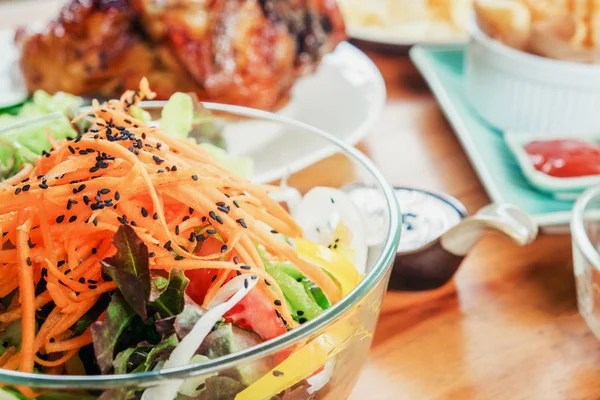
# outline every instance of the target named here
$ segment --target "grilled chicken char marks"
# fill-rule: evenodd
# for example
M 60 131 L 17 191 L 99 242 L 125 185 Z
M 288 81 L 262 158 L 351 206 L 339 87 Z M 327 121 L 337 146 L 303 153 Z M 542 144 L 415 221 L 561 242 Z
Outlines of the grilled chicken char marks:
M 344 38 L 344 25 L 334 0 L 73 0 L 63 8 L 57 20 L 49 24 L 45 32 L 19 35 L 23 50 L 21 63 L 29 90 L 42 89 L 52 92 L 62 90 L 81 95 L 112 96 L 126 88 L 134 88 L 142 76 L 148 77 L 160 98 L 167 98 L 175 91 L 194 91 L 200 99 L 270 109 L 277 107 L 289 92 L 296 78 L 314 68 L 325 54 Z

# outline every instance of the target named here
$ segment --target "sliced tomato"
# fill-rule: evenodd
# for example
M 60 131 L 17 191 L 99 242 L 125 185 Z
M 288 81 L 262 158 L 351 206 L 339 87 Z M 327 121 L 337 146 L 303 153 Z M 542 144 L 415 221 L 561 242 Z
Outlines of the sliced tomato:
M 264 341 L 272 339 L 285 333 L 287 329 L 282 320 L 277 316 L 274 305 L 269 301 L 265 295 L 255 288 L 248 293 L 244 298 L 227 313 L 223 316 L 226 320 L 244 329 L 256 332 Z
M 227 313 L 224 316 L 225 320 L 234 324 L 244 329 L 255 332 L 265 341 L 281 335 L 288 331 L 282 320 L 276 314 L 275 307 L 263 293 L 256 289 L 254 289 L 247 294 L 244 298 Z M 198 304 L 202 304 L 205 296 L 212 283 L 212 279 L 218 272 L 218 270 L 208 269 L 186 270 L 186 275 L 190 281 L 186 290 L 187 295 Z M 220 252 L 223 242 L 213 237 L 209 237 L 203 243 L 197 254 L 203 256 Z M 235 276 L 234 271 L 231 276 Z
M 187 295 L 198 304 L 202 304 L 205 296 L 212 283 L 213 276 L 217 274 L 219 270 L 209 269 L 198 269 L 194 270 L 189 270 L 184 273 L 190 281 L 186 289 Z M 219 253 L 223 243 L 219 240 L 213 237 L 209 237 L 203 242 L 201 247 L 197 254 L 201 256 L 205 256 L 211 254 Z

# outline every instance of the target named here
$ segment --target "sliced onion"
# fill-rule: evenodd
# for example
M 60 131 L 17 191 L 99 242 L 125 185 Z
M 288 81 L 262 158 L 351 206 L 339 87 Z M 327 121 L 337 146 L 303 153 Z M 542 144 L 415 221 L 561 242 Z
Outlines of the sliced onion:
M 335 363 L 335 359 L 331 359 L 325 363 L 322 371 L 317 374 L 310 377 L 306 379 L 310 386 L 307 390 L 308 394 L 312 394 L 320 390 L 330 381 L 334 371 Z
M 325 187 L 315 187 L 308 192 L 293 211 L 293 215 L 296 221 L 302 228 L 307 239 L 327 247 L 335 240 L 334 233 L 339 222 L 343 223 L 351 234 L 350 243 L 342 243 L 352 248 L 354 255 L 352 262 L 360 274 L 365 273 L 368 249 L 365 234 L 366 224 L 360 210 L 356 206 L 347 194 L 339 190 Z
M 208 307 L 209 309 L 198 321 L 194 326 L 188 335 L 186 335 L 172 352 L 163 367 L 165 369 L 183 366 L 188 364 L 206 337 L 211 331 L 213 327 L 222 317 L 227 312 L 237 304 L 256 284 L 259 279 L 251 279 L 250 275 L 244 274 L 236 277 L 223 286 L 215 295 L 220 299 L 220 303 L 213 299 Z M 178 379 L 147 389 L 142 396 L 142 400 L 165 400 L 174 399 L 177 395 L 178 390 L 184 380 Z

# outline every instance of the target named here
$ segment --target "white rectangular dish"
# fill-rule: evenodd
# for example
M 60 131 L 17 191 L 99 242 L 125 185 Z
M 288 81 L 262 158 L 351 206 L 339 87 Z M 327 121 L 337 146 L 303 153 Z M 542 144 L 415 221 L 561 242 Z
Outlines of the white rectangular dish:
M 589 142 L 600 143 L 600 133 L 583 135 L 579 134 L 570 134 L 550 135 L 537 133 L 517 132 L 514 131 L 510 132 L 505 132 L 504 137 L 506 142 L 519 164 L 520 169 L 530 185 L 540 191 L 548 194 L 557 199 L 576 199 L 583 191 L 592 186 L 600 184 L 600 175 L 565 178 L 554 177 L 546 174 L 536 169 L 524 148 L 526 144 L 536 140 L 580 139 Z

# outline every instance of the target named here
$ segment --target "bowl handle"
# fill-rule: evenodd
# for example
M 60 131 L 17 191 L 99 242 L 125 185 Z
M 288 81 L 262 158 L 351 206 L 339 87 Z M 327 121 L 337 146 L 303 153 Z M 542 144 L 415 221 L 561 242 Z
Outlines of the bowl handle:
M 442 248 L 457 256 L 465 256 L 482 236 L 486 231 L 491 230 L 497 231 L 509 237 L 518 244 L 522 246 L 529 244 L 536 239 L 538 232 L 538 227 L 532 217 L 519 208 L 511 204 L 492 204 L 483 208 L 473 216 L 467 218 L 444 234 L 441 239 Z

